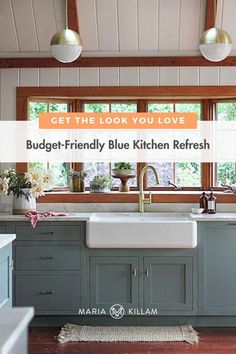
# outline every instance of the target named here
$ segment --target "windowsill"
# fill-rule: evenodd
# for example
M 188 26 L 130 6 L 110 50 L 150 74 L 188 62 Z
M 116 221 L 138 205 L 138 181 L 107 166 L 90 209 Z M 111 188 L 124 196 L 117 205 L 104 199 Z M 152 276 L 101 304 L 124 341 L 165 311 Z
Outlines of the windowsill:
M 116 191 L 112 191 L 109 193 L 91 193 L 88 191 L 80 193 L 76 193 L 65 191 L 57 191 L 53 192 L 47 193 L 44 197 L 40 197 L 38 200 L 39 203 L 138 203 L 138 199 L 139 191 L 131 191 L 127 193 L 123 193 Z M 152 203 L 198 203 L 202 191 L 152 191 Z M 236 203 L 236 194 L 226 193 L 221 192 L 223 191 L 213 191 L 217 199 L 217 203 Z M 147 194 L 150 192 L 146 192 Z

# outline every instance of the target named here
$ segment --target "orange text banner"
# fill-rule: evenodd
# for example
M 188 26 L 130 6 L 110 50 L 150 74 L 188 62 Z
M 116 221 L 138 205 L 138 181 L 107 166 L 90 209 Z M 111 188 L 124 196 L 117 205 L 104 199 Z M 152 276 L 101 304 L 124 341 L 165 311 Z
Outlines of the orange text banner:
M 39 113 L 39 128 L 42 129 L 197 129 L 197 114 L 193 112 L 189 113 L 176 112 L 172 113 L 153 113 L 155 112 L 143 113 L 87 113 L 87 112 L 71 113 L 64 112 L 62 113 Z

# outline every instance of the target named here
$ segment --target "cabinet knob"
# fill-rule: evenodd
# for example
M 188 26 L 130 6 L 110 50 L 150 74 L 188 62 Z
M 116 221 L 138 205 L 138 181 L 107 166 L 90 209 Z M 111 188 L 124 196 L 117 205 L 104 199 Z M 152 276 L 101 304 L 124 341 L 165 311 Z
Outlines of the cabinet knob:
M 149 271 L 148 267 L 145 271 L 146 278 L 147 277 L 149 277 Z
M 50 295 L 54 294 L 54 291 L 52 290 L 46 291 L 48 290 L 43 290 L 39 293 L 42 295 Z
M 132 272 L 134 277 L 138 276 L 137 275 L 137 271 L 135 267 L 134 266 Z
M 55 258 L 51 256 L 41 256 L 40 259 L 43 260 L 52 260 Z

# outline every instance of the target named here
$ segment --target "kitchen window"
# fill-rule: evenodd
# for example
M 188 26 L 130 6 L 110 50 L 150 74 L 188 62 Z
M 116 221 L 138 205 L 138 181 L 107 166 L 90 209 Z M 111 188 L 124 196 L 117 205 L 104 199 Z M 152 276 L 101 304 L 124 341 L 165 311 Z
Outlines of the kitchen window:
M 236 162 L 222 162 L 224 163 L 219 163 L 215 164 L 214 169 L 214 186 L 218 187 L 222 187 L 222 185 L 236 184 Z M 236 101 L 217 101 L 214 103 L 215 107 L 215 119 L 219 121 L 235 121 L 236 119 Z
M 143 87 L 138 87 L 21 87 L 17 88 L 17 120 L 29 119 L 29 102 L 46 102 L 67 103 L 70 110 L 76 112 L 85 110 L 93 112 L 106 111 L 112 112 L 124 110 L 141 112 L 156 111 L 196 111 L 199 119 L 211 121 L 215 119 L 235 119 L 236 93 L 236 86 L 222 88 L 217 86 L 205 87 L 186 87 L 182 86 L 170 87 Z M 233 182 L 236 169 L 235 163 L 220 164 L 206 163 L 197 164 L 194 160 L 190 163 L 161 164 L 154 163 L 160 176 L 161 185 L 155 186 L 150 173 L 149 179 L 144 181 L 144 186 L 146 190 L 158 191 L 152 195 L 155 202 L 171 203 L 182 202 L 186 203 L 199 202 L 199 192 L 213 188 L 221 193 L 217 202 L 236 203 L 236 196 L 222 193 L 223 189 L 220 184 Z M 96 195 L 87 193 L 81 194 L 66 193 L 66 188 L 62 194 L 52 193 L 46 198 L 48 202 L 75 202 L 79 201 L 83 203 L 91 202 L 126 203 L 137 203 L 137 194 L 112 193 L 108 195 Z M 77 170 L 86 169 L 91 177 L 98 173 L 111 173 L 112 165 L 99 162 L 92 164 L 83 164 L 78 162 L 66 167 L 72 167 Z M 152 161 L 134 164 L 137 174 L 137 178 L 133 180 L 132 190 L 137 191 L 138 176 L 141 169 L 146 163 L 152 163 Z M 17 163 L 17 172 L 23 172 L 27 170 L 27 163 Z M 172 186 L 167 185 L 169 181 L 182 186 L 184 193 L 175 190 Z M 114 192 L 118 190 L 117 181 L 113 181 Z M 86 182 L 88 190 L 88 178 Z
M 29 102 L 29 120 L 34 121 L 39 119 L 39 113 L 58 112 L 67 112 L 71 111 L 71 107 L 69 102 L 65 101 L 66 102 L 60 101 L 46 101 L 34 100 Z M 35 168 L 51 169 L 55 176 L 55 188 L 58 189 L 58 188 L 63 189 L 68 188 L 68 173 L 70 168 L 70 164 L 66 162 L 58 163 L 50 163 L 34 162 L 28 164 L 28 169 L 31 170 Z

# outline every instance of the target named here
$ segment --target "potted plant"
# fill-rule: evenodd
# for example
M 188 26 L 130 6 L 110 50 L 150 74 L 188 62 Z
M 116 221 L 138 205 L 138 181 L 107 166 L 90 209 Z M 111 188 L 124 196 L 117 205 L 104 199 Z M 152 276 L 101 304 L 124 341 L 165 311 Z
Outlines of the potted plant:
M 90 183 L 90 192 L 95 193 L 105 193 L 110 192 L 111 188 L 111 178 L 110 176 L 100 175 L 96 175 Z
M 118 176 L 128 176 L 133 174 L 133 169 L 131 163 L 127 162 L 115 162 L 114 165 L 113 171 L 113 175 Z
M 36 198 L 45 195 L 45 190 L 49 190 L 53 188 L 53 176 L 50 170 L 34 169 L 26 173 L 22 174 L 17 174 L 14 169 L 9 169 L 0 174 L 0 195 L 13 195 L 13 214 L 24 214 L 29 211 L 36 210 Z
M 84 192 L 85 190 L 85 180 L 84 182 L 86 175 L 87 177 L 87 173 L 83 171 L 76 171 L 72 170 L 69 172 L 70 182 L 70 191 L 73 192 Z

